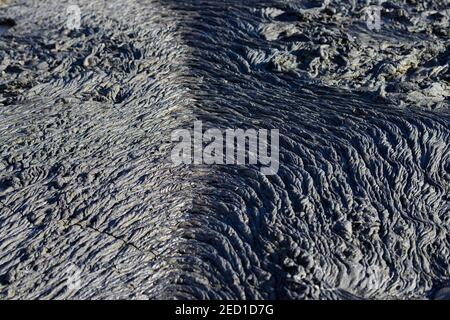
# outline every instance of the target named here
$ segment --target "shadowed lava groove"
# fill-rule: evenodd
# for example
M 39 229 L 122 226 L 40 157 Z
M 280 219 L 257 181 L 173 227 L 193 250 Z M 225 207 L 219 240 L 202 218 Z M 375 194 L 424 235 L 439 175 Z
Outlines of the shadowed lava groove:
M 377 32 L 366 29 L 363 2 L 332 1 L 324 8 L 319 1 L 102 1 L 78 1 L 82 14 L 82 27 L 71 32 L 65 28 L 67 1 L 12 1 L 0 9 L 0 20 L 9 22 L 0 35 L 0 298 L 140 298 L 247 299 L 448 298 L 450 282 L 449 129 L 449 8 L 445 1 L 390 1 L 383 3 L 381 31 Z M 170 134 L 173 129 L 191 128 L 195 119 L 203 121 L 204 127 L 280 129 L 280 169 L 276 175 L 263 176 L 257 166 L 202 165 L 175 167 L 170 161 Z M 71 265 L 81 269 L 81 288 L 67 289 L 67 270 Z

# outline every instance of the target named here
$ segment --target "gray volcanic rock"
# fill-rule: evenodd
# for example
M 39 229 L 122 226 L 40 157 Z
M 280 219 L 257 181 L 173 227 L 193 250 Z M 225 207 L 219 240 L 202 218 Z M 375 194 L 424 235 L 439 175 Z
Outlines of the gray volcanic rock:
M 0 18 L 0 299 L 35 298 L 79 298 L 248 299 L 447 298 L 450 278 L 450 214 L 449 5 L 447 1 L 386 1 L 382 6 L 381 30 L 368 30 L 365 21 L 365 2 L 307 1 L 78 1 L 82 16 L 80 29 L 70 31 L 66 27 L 68 1 L 38 0 L 2 3 Z M 263 176 L 257 165 L 174 165 L 170 160 L 172 130 L 192 127 L 194 120 L 202 120 L 205 128 L 272 128 L 280 130 L 280 169 L 276 175 Z M 81 279 L 75 290 L 69 286 L 75 272 Z

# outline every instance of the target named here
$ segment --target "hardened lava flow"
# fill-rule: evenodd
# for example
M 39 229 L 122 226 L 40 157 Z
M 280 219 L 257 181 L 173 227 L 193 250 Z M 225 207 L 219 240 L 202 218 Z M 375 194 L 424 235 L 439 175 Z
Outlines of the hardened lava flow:
M 81 14 L 81 28 L 69 31 L 66 26 L 68 1 L 18 1 L 0 2 L 0 299 L 127 299 L 444 299 L 450 297 L 450 192 L 449 25 L 450 7 L 447 1 L 385 1 L 380 8 L 381 25 L 378 31 L 367 27 L 366 1 L 261 1 L 214 0 L 166 1 L 77 1 Z M 278 129 L 280 134 L 279 171 L 274 175 L 263 175 L 257 165 L 174 165 L 170 160 L 172 130 L 191 127 L 198 120 L 207 128 Z

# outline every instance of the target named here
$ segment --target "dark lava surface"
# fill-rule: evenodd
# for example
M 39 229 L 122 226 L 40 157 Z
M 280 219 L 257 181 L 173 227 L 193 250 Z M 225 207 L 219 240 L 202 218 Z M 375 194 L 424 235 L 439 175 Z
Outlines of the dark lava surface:
M 450 48 L 449 26 L 450 6 L 447 1 L 386 1 L 381 5 L 381 30 L 369 30 L 365 21 L 366 1 L 331 1 L 326 6 L 320 1 L 77 1 L 81 11 L 81 28 L 70 31 L 66 27 L 68 1 L 12 1 L 0 2 L 0 299 L 34 298 L 155 299 L 333 299 L 366 298 L 382 299 L 449 298 L 450 276 Z M 277 174 L 264 176 L 256 165 L 174 165 L 170 160 L 172 130 L 192 127 L 194 120 L 201 120 L 206 128 L 263 128 L 280 130 L 280 167 Z M 74 289 L 67 286 L 68 272 L 74 268 L 80 271 L 80 286 Z

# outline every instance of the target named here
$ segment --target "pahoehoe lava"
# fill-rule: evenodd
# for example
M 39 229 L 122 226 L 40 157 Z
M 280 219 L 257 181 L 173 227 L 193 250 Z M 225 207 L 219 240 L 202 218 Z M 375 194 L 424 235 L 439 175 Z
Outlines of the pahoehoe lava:
M 382 25 L 379 32 L 368 30 L 364 21 L 365 1 L 331 1 L 327 7 L 320 1 L 232 0 L 148 1 L 77 1 L 83 17 L 80 29 L 70 31 L 65 27 L 68 1 L 9 1 L 0 5 L 0 298 L 119 299 L 374 299 L 449 298 L 450 276 L 450 219 L 449 4 L 445 1 L 387 1 L 382 4 Z M 172 129 L 191 128 L 195 120 L 201 120 L 206 128 L 271 128 L 280 130 L 280 167 L 276 175 L 262 175 L 257 165 L 173 165 L 170 160 Z M 81 271 L 80 288 L 67 290 L 67 271 L 73 265 Z

